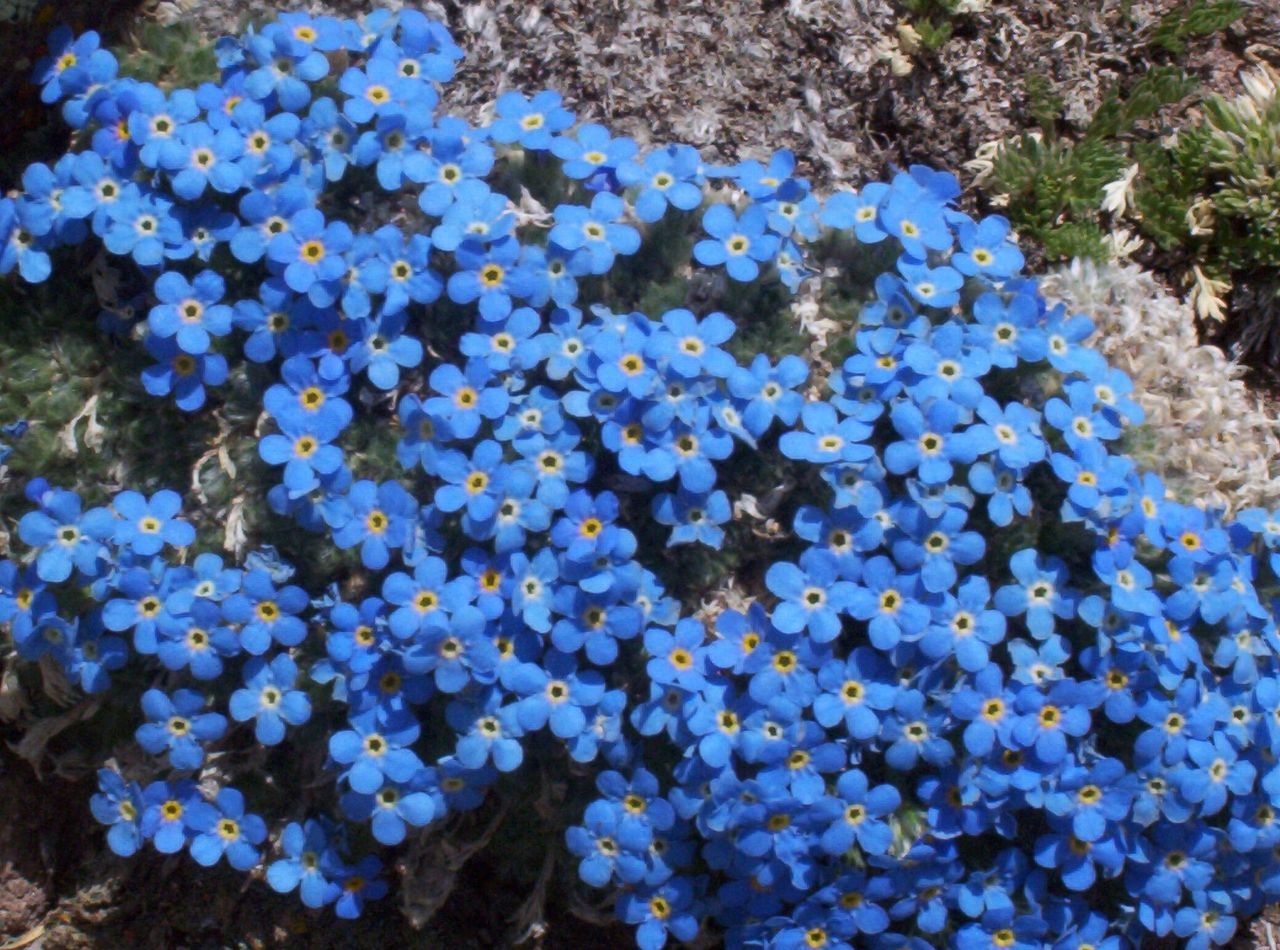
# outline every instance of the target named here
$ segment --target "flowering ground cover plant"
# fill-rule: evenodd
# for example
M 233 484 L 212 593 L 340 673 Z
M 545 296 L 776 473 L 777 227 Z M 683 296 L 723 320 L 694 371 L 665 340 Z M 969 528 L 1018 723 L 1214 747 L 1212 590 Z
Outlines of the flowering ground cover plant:
M 650 149 L 576 121 L 555 92 L 502 94 L 491 122 L 475 128 L 434 108 L 461 52 L 440 24 L 406 10 L 351 22 L 294 14 L 218 47 L 221 82 L 170 91 L 122 77 L 94 36 L 55 35 L 37 78 L 74 130 L 73 148 L 52 166 L 32 165 L 19 196 L 0 200 L 0 269 L 39 283 L 91 236 L 126 272 L 138 295 L 101 321 L 135 356 L 141 388 L 196 419 L 221 406 L 247 424 L 274 523 L 296 526 L 290 566 L 267 551 L 230 565 L 212 550 L 172 485 L 87 498 L 29 471 L 19 559 L 0 562 L 0 616 L 19 655 L 54 667 L 134 720 L 90 804 L 116 853 L 187 851 L 198 864 L 264 869 L 269 886 L 350 918 L 388 891 L 387 851 L 539 767 L 591 778 L 564 840 L 583 886 L 609 889 L 644 950 L 714 932 L 730 947 L 1126 947 L 1153 933 L 1208 947 L 1278 894 L 1280 701 L 1275 616 L 1280 514 L 1250 509 L 1233 521 L 1177 502 L 1110 445 L 1141 415 L 1125 378 L 1085 345 L 1092 322 L 1043 303 L 1002 218 L 976 221 L 955 209 L 956 179 L 920 166 L 822 201 L 794 173 L 790 155 L 710 168 L 686 145 Z M 849 332 L 814 356 L 788 323 L 791 294 L 816 294 Z M 704 606 L 731 570 L 751 596 Z M 769 510 L 779 529 L 751 528 L 764 498 L 781 483 Z M 311 795 L 319 768 L 333 793 Z

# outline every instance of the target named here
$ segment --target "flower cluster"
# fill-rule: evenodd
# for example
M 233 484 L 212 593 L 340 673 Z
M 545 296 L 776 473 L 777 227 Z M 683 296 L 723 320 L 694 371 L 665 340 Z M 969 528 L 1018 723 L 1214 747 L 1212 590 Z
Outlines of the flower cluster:
M 1280 844 L 1280 689 L 1274 595 L 1280 570 L 1280 514 L 1250 509 L 1234 520 L 1166 499 L 1164 485 L 1108 446 L 1142 415 L 1126 378 L 1085 345 L 1091 320 L 1044 304 L 1001 217 L 975 221 L 955 208 L 956 179 L 921 167 L 820 202 L 787 155 L 708 168 L 687 145 L 641 150 L 573 117 L 556 93 L 505 94 L 485 127 L 434 113 L 460 52 L 441 25 L 408 10 L 346 22 L 296 13 L 218 48 L 221 82 L 168 91 L 119 76 L 93 37 L 56 36 L 37 77 L 86 147 L 28 171 L 19 197 L 0 200 L 0 270 L 43 281 L 58 247 L 94 238 L 135 265 L 154 302 L 137 328 L 152 359 L 141 385 L 195 413 L 244 360 L 262 367 L 270 508 L 337 549 L 359 550 L 361 594 L 310 599 L 284 566 L 261 558 L 238 567 L 201 552 L 175 492 L 120 492 L 99 508 L 36 479 L 18 533 L 30 556 L 0 563 L 0 618 L 24 658 L 52 657 L 88 692 L 103 692 L 131 656 L 170 675 L 138 698 L 148 777 L 104 771 L 92 807 L 116 853 L 188 851 L 197 863 L 265 868 L 268 884 L 349 917 L 387 890 L 376 855 L 352 856 L 346 829 L 362 825 L 384 847 L 483 801 L 486 790 L 520 767 L 545 729 L 573 763 L 599 763 L 595 796 L 565 835 L 585 884 L 616 889 L 616 910 L 646 950 L 717 927 L 730 947 L 1120 947 L 1172 933 L 1194 948 L 1222 942 L 1280 886 L 1273 857 Z M 740 285 L 792 288 L 821 278 L 823 260 L 878 269 L 873 289 L 861 288 L 848 358 L 824 380 L 799 355 L 734 353 L 741 316 L 691 304 L 646 314 L 604 278 L 678 235 L 697 263 Z M 769 550 L 751 604 L 704 621 L 685 608 L 705 594 L 663 585 L 645 521 L 668 527 L 667 545 L 727 546 L 737 499 L 730 468 L 756 456 L 805 486 L 804 501 L 784 507 L 788 538 Z M 212 750 L 247 732 L 270 748 L 318 724 L 335 790 L 331 811 L 263 820 L 237 788 L 196 783 Z M 344 444 L 367 423 L 396 431 L 398 471 L 377 470 Z M 337 195 L 359 184 L 412 224 L 367 227 Z M 543 215 L 517 210 L 521 174 L 563 200 Z

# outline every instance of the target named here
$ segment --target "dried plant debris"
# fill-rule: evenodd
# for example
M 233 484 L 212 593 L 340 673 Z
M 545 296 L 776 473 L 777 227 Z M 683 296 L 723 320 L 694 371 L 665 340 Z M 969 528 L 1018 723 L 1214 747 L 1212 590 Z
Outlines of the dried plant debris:
M 1132 263 L 1096 265 L 1078 260 L 1045 276 L 1039 286 L 1049 300 L 1062 300 L 1072 312 L 1088 313 L 1098 327 L 1094 343 L 1113 365 L 1127 373 L 1134 382 L 1135 397 L 1146 412 L 1146 422 L 1134 433 L 1131 450 L 1144 466 L 1158 472 L 1186 500 L 1233 511 L 1255 505 L 1280 506 L 1280 415 L 1274 402 L 1246 388 L 1244 366 L 1227 358 L 1219 347 L 1199 344 L 1190 305 L 1167 292 L 1152 273 Z
M 1075 127 L 1086 125 L 1110 84 L 1145 71 L 1153 57 L 1170 57 L 1150 39 L 1180 0 L 1103 0 L 1102 4 L 962 1 L 947 21 L 949 36 L 935 50 L 920 41 L 921 22 L 901 0 L 712 0 L 705 2 L 666 0 L 481 0 L 463 3 L 427 0 L 410 4 L 446 21 L 467 54 L 444 100 L 452 112 L 473 119 L 503 91 L 556 88 L 584 121 L 599 121 L 642 142 L 682 141 L 698 146 L 709 161 L 732 161 L 790 147 L 815 186 L 880 177 L 889 164 L 918 162 L 958 169 L 985 142 L 1031 128 L 1025 77 L 1039 75 L 1061 92 L 1063 118 Z M 154 16 L 189 23 L 212 38 L 277 9 L 353 15 L 371 7 L 355 0 L 278 0 L 152 0 Z M 1222 38 L 1190 36 L 1180 62 L 1212 79 L 1233 79 L 1251 39 L 1280 36 L 1270 0 L 1243 0 L 1236 54 L 1224 48 Z

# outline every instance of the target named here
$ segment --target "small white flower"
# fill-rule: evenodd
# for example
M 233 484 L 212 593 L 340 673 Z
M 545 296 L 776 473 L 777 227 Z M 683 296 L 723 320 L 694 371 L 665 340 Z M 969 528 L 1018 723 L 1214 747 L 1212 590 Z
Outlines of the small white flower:
M 1105 212 L 1118 216 L 1123 214 L 1131 205 L 1134 199 L 1134 182 L 1139 170 L 1139 165 L 1135 163 L 1126 169 L 1121 178 L 1107 184 L 1103 188 L 1104 197 L 1100 207 Z

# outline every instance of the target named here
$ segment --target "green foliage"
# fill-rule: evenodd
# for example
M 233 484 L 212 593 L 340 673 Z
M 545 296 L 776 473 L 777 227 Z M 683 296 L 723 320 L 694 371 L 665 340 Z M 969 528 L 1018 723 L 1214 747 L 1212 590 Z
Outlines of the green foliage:
M 1207 135 L 1204 158 L 1215 216 L 1213 251 L 1228 271 L 1242 271 L 1253 267 L 1280 268 L 1280 99 L 1272 86 L 1269 96 L 1242 97 L 1233 103 L 1217 95 L 1205 103 Z
M 1050 261 L 1075 257 L 1104 258 L 1111 252 L 1105 237 L 1110 229 L 1127 228 L 1166 256 L 1161 265 L 1183 274 L 1201 319 L 1230 319 L 1226 335 L 1244 351 L 1274 363 L 1280 353 L 1269 341 L 1280 339 L 1280 330 L 1268 326 L 1277 310 L 1272 287 L 1280 285 L 1280 95 L 1275 74 L 1265 67 L 1243 78 L 1245 93 L 1231 100 L 1215 94 L 1198 101 L 1195 81 L 1174 66 L 1152 68 L 1125 91 L 1109 91 L 1083 134 L 1073 141 L 1057 133 L 1062 101 L 1046 80 L 1036 77 L 1027 81 L 1028 110 L 1041 130 L 1001 144 L 990 175 L 996 190 L 1007 197 L 1008 216 L 1018 232 L 1040 244 Z M 1238 3 L 1194 0 L 1164 17 L 1151 42 L 1171 52 L 1181 52 L 1188 37 L 1205 35 L 1231 23 L 1242 13 Z M 1201 105 L 1199 118 L 1184 110 L 1171 115 L 1173 130 L 1151 128 L 1151 119 L 1187 100 Z M 1236 314 L 1228 314 L 1228 293 L 1247 285 L 1248 291 Z
M 936 25 L 930 18 L 916 22 L 913 26 L 920 38 L 922 49 L 932 53 L 942 48 L 951 37 L 953 30 L 951 23 L 946 21 Z
M 1244 7 L 1235 0 L 1186 0 L 1175 9 L 1164 15 L 1154 30 L 1150 41 L 1152 45 L 1174 54 L 1184 53 L 1189 38 L 1207 36 L 1227 28 L 1244 14 Z
M 189 23 L 179 23 L 165 26 L 155 22 L 145 22 L 135 29 L 126 42 L 112 50 L 119 60 L 121 74 L 165 87 L 196 88 L 201 82 L 218 80 L 219 73 L 213 48 Z
M 953 35 L 953 19 L 960 15 L 959 9 L 960 5 L 959 0 L 901 0 L 900 5 L 904 13 L 910 17 L 910 25 L 919 37 L 921 48 L 930 53 L 938 51 Z
M 1086 138 L 1077 144 L 1042 135 L 1026 134 L 1001 149 L 995 161 L 992 177 L 999 191 L 1008 194 L 1008 213 L 1015 229 L 1042 245 L 1051 260 L 1079 256 L 1098 259 L 1105 256 L 1104 233 L 1090 215 L 1098 205 L 1105 185 L 1119 176 L 1125 166 L 1125 154 L 1115 145 L 1097 138 Z
M 1123 137 L 1132 134 L 1137 123 L 1154 116 L 1163 108 L 1177 103 L 1191 95 L 1197 87 L 1197 82 L 1179 69 L 1172 67 L 1160 67 L 1148 71 L 1133 84 L 1123 96 L 1114 88 L 1105 96 L 1084 134 L 1086 140 L 1098 141 Z
M 1243 78 L 1247 92 L 1231 100 L 1215 95 L 1204 102 L 1202 123 L 1179 137 L 1178 146 L 1167 154 L 1147 154 L 1141 192 L 1145 207 L 1169 208 L 1168 218 L 1153 212 L 1149 236 L 1163 247 L 1170 247 L 1177 223 L 1172 209 L 1182 209 L 1185 236 L 1190 233 L 1182 254 L 1184 269 L 1219 283 L 1213 287 L 1197 279 L 1195 301 L 1201 318 L 1227 319 L 1229 337 L 1240 340 L 1243 353 L 1273 364 L 1278 356 L 1269 341 L 1276 337 L 1274 295 L 1270 288 L 1280 282 L 1280 100 L 1275 73 L 1265 68 Z M 1233 288 L 1247 290 L 1243 297 L 1251 302 L 1228 311 L 1227 295 Z
M 166 487 L 190 490 L 202 502 L 190 514 L 202 547 L 215 550 L 236 538 L 238 529 L 257 540 L 286 548 L 296 544 L 298 533 L 268 514 L 262 500 L 269 485 L 267 468 L 258 457 L 255 428 L 260 410 L 261 381 L 251 385 L 250 374 L 258 368 L 239 366 L 220 390 L 222 399 L 217 412 L 190 416 L 169 402 L 149 397 L 138 384 L 139 374 L 152 360 L 134 340 L 117 340 L 105 335 L 95 322 L 101 306 L 88 280 L 27 285 L 8 280 L 0 285 L 0 326 L 0 424 L 29 419 L 31 429 L 15 443 L 0 481 L 0 521 L 11 525 L 28 507 L 20 487 L 36 475 L 81 494 L 87 505 L 102 504 L 125 484 L 147 493 Z M 91 262 L 82 259 L 80 269 L 87 274 Z
M 1171 149 L 1157 142 L 1139 143 L 1134 147 L 1134 158 L 1140 169 L 1140 180 L 1135 181 L 1134 207 L 1142 233 L 1163 251 L 1172 251 L 1186 246 L 1192 240 L 1187 223 L 1187 212 L 1203 182 L 1204 154 L 1210 134 L 1202 126 L 1179 132 L 1177 144 Z
M 1193 94 L 1197 83 L 1176 67 L 1160 67 L 1147 72 L 1122 93 L 1118 87 L 1109 91 L 1078 140 L 1072 141 L 1058 134 L 1058 119 L 1063 102 L 1045 79 L 1037 77 L 1027 82 L 1028 108 L 1041 130 L 1003 144 L 996 156 L 991 177 L 998 191 L 1008 195 L 1008 215 L 1016 230 L 1040 244 L 1050 261 L 1079 257 L 1102 259 L 1108 254 L 1104 216 L 1100 212 L 1105 187 L 1121 177 L 1137 149 L 1151 148 L 1141 137 L 1138 125 Z M 1159 216 L 1167 229 L 1169 214 Z
M 1058 121 L 1065 103 L 1062 97 L 1057 94 L 1049 80 L 1041 74 L 1032 74 L 1026 78 L 1024 88 L 1028 101 L 1028 111 L 1035 120 L 1043 135 L 1052 136 L 1055 132 Z

